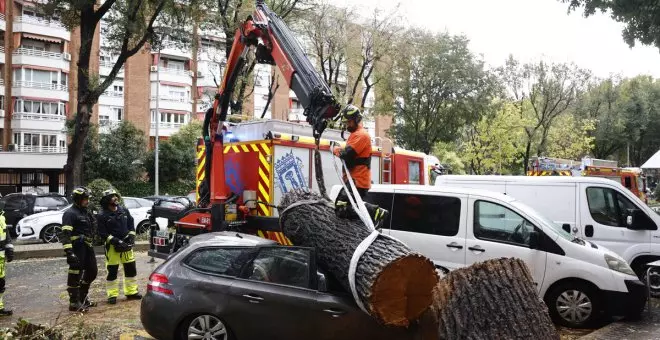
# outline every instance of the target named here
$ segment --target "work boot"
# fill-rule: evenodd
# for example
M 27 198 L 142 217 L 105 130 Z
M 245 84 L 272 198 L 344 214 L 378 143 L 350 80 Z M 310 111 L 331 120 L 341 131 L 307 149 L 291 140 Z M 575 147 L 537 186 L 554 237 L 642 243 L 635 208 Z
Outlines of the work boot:
M 82 302 L 81 304 L 79 297 L 80 297 L 79 292 L 76 288 L 75 290 L 71 289 L 73 290 L 69 290 L 69 301 L 70 299 L 69 307 L 69 311 L 76 312 L 85 312 L 89 309 Z
M 91 307 L 95 307 L 99 304 L 97 302 L 89 299 L 90 298 L 85 298 L 83 302 L 81 303 L 87 308 Z
M 107 303 L 113 305 L 117 303 L 117 298 L 115 297 L 110 297 L 109 299 L 108 297 Z
M 376 211 L 374 218 L 374 223 L 375 229 L 377 229 L 382 228 L 384 223 L 388 220 L 390 214 L 388 210 L 382 208 L 378 208 Z
M 14 311 L 3 308 L 4 309 L 0 309 L 0 317 L 9 316 L 13 315 L 13 312 Z
M 95 307 L 98 305 L 97 302 L 91 300 L 88 295 L 89 285 L 81 285 L 80 292 L 81 301 L 84 306 L 88 308 L 91 307 Z
M 126 296 L 127 300 L 140 300 L 142 299 L 142 295 L 138 293 L 135 294 L 127 295 Z

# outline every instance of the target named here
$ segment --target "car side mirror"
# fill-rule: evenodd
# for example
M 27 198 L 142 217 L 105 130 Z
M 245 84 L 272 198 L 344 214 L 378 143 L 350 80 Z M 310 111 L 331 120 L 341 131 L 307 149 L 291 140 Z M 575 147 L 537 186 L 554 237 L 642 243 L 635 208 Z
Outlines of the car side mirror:
M 540 235 L 538 231 L 531 231 L 529 237 L 529 248 L 532 249 L 538 249 L 540 240 Z
M 317 290 L 320 292 L 327 292 L 327 281 L 325 276 L 323 273 L 317 272 Z

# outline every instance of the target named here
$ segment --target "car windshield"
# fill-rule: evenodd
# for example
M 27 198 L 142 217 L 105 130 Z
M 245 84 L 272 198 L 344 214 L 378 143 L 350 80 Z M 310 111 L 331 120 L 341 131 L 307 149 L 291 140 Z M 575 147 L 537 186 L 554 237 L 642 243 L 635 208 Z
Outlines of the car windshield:
M 64 206 L 60 208 L 59 207 L 59 211 L 64 211 L 68 209 L 73 205 L 71 204 Z
M 560 236 L 569 241 L 574 241 L 572 240 L 576 238 L 574 236 L 562 229 L 560 225 L 549 219 L 532 208 L 519 201 L 512 201 L 511 204 L 517 208 L 531 216 L 535 219 L 551 229 Z

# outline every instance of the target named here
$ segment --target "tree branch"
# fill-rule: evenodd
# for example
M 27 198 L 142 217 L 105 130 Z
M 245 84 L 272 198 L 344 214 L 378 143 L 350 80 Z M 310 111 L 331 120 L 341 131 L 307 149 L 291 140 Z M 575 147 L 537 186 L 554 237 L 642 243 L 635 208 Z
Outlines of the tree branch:
M 95 11 L 94 16 L 94 21 L 97 22 L 101 20 L 102 18 L 114 4 L 117 0 L 107 0 Z

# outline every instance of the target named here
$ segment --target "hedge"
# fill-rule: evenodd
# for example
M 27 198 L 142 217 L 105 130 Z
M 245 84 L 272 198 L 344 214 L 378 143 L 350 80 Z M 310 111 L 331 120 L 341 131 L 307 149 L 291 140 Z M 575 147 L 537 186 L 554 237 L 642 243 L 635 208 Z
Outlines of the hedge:
M 127 181 L 125 182 L 115 182 L 113 184 L 122 195 L 130 197 L 143 197 L 152 196 L 154 193 L 154 183 L 150 182 L 134 181 Z M 159 190 L 159 195 L 185 196 L 195 190 L 195 182 L 185 182 L 179 181 L 177 182 L 172 182 L 160 183 Z

